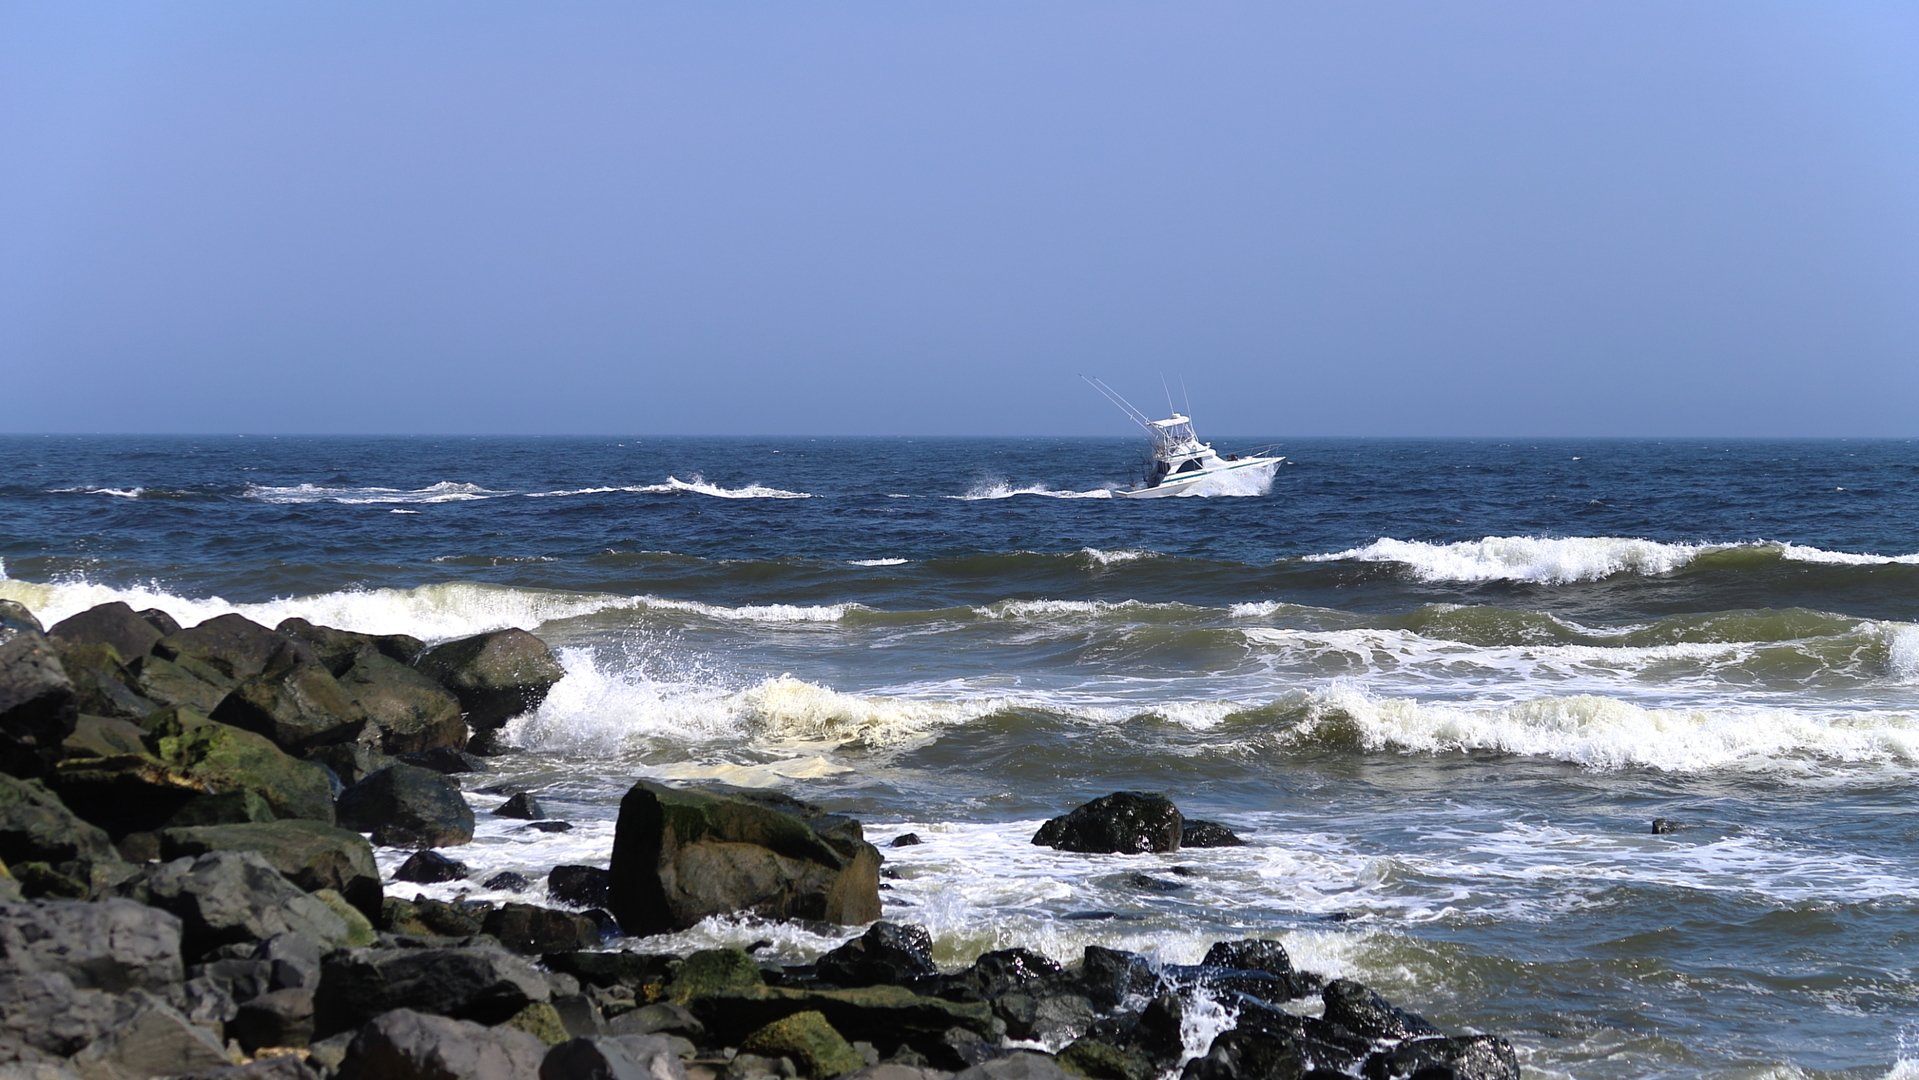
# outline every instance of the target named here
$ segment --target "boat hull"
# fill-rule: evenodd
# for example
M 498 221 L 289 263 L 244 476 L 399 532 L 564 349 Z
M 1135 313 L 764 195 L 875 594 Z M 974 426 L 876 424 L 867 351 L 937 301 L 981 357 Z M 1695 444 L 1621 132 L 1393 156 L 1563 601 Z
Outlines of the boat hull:
M 1284 457 L 1255 458 L 1227 463 L 1222 467 L 1167 478 L 1156 486 L 1117 491 L 1115 496 L 1132 499 L 1160 498 L 1203 493 L 1224 479 L 1234 482 L 1269 482 Z

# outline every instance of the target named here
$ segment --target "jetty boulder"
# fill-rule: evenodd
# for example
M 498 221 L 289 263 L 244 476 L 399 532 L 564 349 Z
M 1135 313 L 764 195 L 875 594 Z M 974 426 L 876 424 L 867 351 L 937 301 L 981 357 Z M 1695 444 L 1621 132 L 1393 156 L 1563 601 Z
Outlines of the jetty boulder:
M 170 828 L 161 832 L 161 855 L 166 859 L 200 855 L 215 851 L 252 851 L 264 859 L 292 883 L 309 892 L 332 888 L 370 919 L 380 919 L 383 900 L 382 880 L 369 842 L 358 833 L 309 819 Z
M 191 628 L 169 634 L 153 644 L 152 652 L 170 661 L 192 660 L 206 665 L 236 684 L 260 674 L 283 652 L 291 651 L 311 660 L 310 654 L 296 642 L 235 612 L 207 620 Z
M 0 619 L 0 769 L 18 775 L 41 775 L 62 741 L 72 732 L 78 713 L 75 689 L 59 661 L 56 647 L 38 629 L 31 617 L 12 616 Z
M 772 919 L 807 919 L 857 925 L 879 918 L 878 873 L 881 858 L 856 821 L 775 793 L 675 788 L 642 780 L 622 799 L 612 851 L 610 893 L 613 914 L 629 934 L 652 934 L 684 929 L 713 914 L 744 913 Z
M 410 667 L 370 649 L 360 655 L 339 676 L 339 682 L 350 699 L 364 711 L 383 752 L 396 755 L 445 748 L 457 750 L 466 745 L 468 733 L 459 699 L 438 683 Z
M 342 1080 L 528 1080 L 538 1076 L 548 1048 L 539 1038 L 511 1027 L 491 1028 L 475 1023 L 404 1009 L 384 1013 L 361 1028 L 349 1044 L 337 1075 Z
M 165 635 L 123 602 L 117 601 L 96 606 L 67 618 L 49 629 L 47 636 L 60 645 L 94 644 L 112 646 L 122 659 L 131 659 L 146 655 Z
M 403 764 L 382 769 L 342 792 L 338 801 L 338 821 L 343 826 L 372 834 L 373 842 L 380 846 L 431 848 L 460 845 L 472 841 L 476 817 L 455 784 L 444 775 L 430 770 Z
M 274 655 L 263 670 L 243 679 L 222 701 L 212 714 L 212 719 L 264 735 L 285 750 L 296 753 L 317 746 L 352 741 L 367 724 L 366 712 L 324 666 L 290 643 Z
M 20 868 L 30 887 L 36 877 L 24 868 L 39 865 L 92 893 L 129 871 L 105 831 L 80 818 L 40 783 L 0 774 L 0 863 Z
M 126 899 L 98 902 L 43 902 L 0 904 L 0 1061 L 33 1061 L 38 1056 L 67 1057 L 105 1039 L 128 1020 L 133 1001 L 161 1002 L 179 993 L 183 975 L 180 921 L 166 913 Z
M 290 932 L 331 947 L 347 944 L 353 928 L 321 898 L 310 895 L 288 880 L 260 855 L 251 851 L 217 851 L 148 866 L 141 878 L 121 887 L 125 893 L 177 916 L 182 923 L 184 955 L 195 960 L 221 946 L 247 944 Z
M 363 948 L 336 952 L 324 956 L 316 1008 L 316 1034 L 322 1037 L 358 1027 L 377 1016 L 394 1009 L 416 1009 L 487 1024 L 502 1023 L 532 1003 L 549 1001 L 550 989 L 545 977 L 527 961 L 491 944 L 462 947 L 430 948 Z
M 524 630 L 508 629 L 442 643 L 421 654 L 415 664 L 420 671 L 454 693 L 474 733 L 490 732 L 504 725 L 509 719 L 537 707 L 565 672 L 546 643 Z
M 1032 838 L 1032 844 L 1078 853 L 1160 853 L 1176 851 L 1181 847 L 1183 819 L 1179 810 L 1165 796 L 1148 793 L 1121 791 L 1084 804 L 1067 814 L 1045 822 Z

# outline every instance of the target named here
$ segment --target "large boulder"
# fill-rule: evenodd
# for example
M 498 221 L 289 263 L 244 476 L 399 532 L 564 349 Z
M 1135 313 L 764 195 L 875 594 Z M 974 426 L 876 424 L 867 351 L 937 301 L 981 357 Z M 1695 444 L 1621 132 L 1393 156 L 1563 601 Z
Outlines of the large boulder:
M 460 749 L 466 745 L 468 732 L 460 701 L 440 684 L 411 668 L 375 651 L 366 650 L 339 677 L 340 685 L 354 702 L 363 709 L 371 726 L 375 729 L 381 750 L 391 755 L 442 748 Z
M 261 802 L 277 817 L 311 819 L 329 823 L 333 820 L 332 789 L 322 768 L 290 757 L 262 736 L 210 720 L 188 709 L 173 708 L 156 712 L 144 723 L 152 752 L 66 759 L 57 765 L 52 784 L 69 806 L 116 838 L 176 821 L 180 824 L 256 819 Z
M 264 735 L 280 747 L 295 753 L 317 746 L 352 741 L 368 723 L 365 711 L 324 666 L 290 645 L 274 655 L 265 669 L 242 680 L 222 701 L 212 715 L 215 720 Z
M 568 952 L 599 946 L 603 937 L 600 924 L 587 915 L 526 904 L 509 902 L 485 914 L 481 929 L 498 940 L 508 949 L 526 955 Z
M 19 775 L 43 774 L 62 741 L 72 732 L 79 711 L 73 685 L 60 663 L 55 646 L 26 619 L 0 619 L 0 770 Z
M 423 653 L 416 662 L 418 669 L 456 695 L 475 733 L 494 731 L 512 718 L 539 706 L 552 686 L 564 675 L 564 670 L 546 644 L 525 630 L 507 629 L 439 644 Z
M 774 793 L 681 789 L 642 780 L 623 797 L 610 861 L 612 912 L 629 934 L 652 934 L 688 928 L 712 914 L 747 913 L 770 919 L 809 919 L 858 925 L 879 918 L 878 876 L 880 857 L 855 821 Z
M 381 1015 L 361 1028 L 350 1043 L 337 1074 L 340 1080 L 534 1080 L 549 1049 L 538 1037 L 510 1027 L 491 1028 L 465 1021 L 403 1009 Z
M 194 960 L 221 946 L 255 942 L 288 932 L 327 945 L 344 945 L 353 929 L 323 900 L 305 892 L 284 877 L 263 857 L 252 851 L 217 851 L 148 866 L 140 879 L 121 887 L 128 893 L 178 917 L 183 925 L 183 951 Z
M 671 1039 L 656 1035 L 577 1037 L 552 1048 L 542 1063 L 539 1080 L 684 1080 L 686 1073 Z
M 215 851 L 250 851 L 258 854 L 296 886 L 311 892 L 332 888 L 370 919 L 380 919 L 383 900 L 382 880 L 369 841 L 355 832 L 312 820 L 285 820 L 260 823 L 225 824 L 168 829 L 161 832 L 161 854 L 166 859 L 200 855 Z
M 366 653 L 376 651 L 374 638 L 370 635 L 317 625 L 305 619 L 294 617 L 283 620 L 274 628 L 274 632 L 301 645 L 334 675 L 339 676 L 349 669 L 358 658 Z
M 1405 1080 L 1409 1078 L 1455 1080 L 1517 1080 L 1521 1076 L 1515 1050 L 1507 1040 L 1489 1034 L 1408 1039 L 1393 1047 L 1376 1052 L 1365 1061 L 1361 1074 L 1368 1080 Z
M 150 654 L 135 659 L 127 664 L 128 686 L 134 693 L 160 707 L 182 707 L 203 715 L 213 713 L 235 685 L 234 681 L 204 662 L 185 655 L 173 660 Z
M 113 1025 L 93 1039 L 71 1061 L 82 1077 L 119 1077 L 178 1076 L 232 1065 L 221 1039 L 166 1002 L 140 993 L 119 999 Z
M 1176 851 L 1181 846 L 1182 814 L 1164 795 L 1122 791 L 1086 803 L 1063 816 L 1046 821 L 1033 837 L 1032 843 L 1075 853 L 1160 853 Z
M 884 984 L 903 985 L 938 973 L 931 956 L 931 939 L 926 930 L 920 926 L 878 921 L 862 935 L 826 953 L 816 963 L 816 974 L 824 981 L 844 987 Z
M 0 864 L 45 864 L 57 874 L 82 884 L 90 894 L 129 871 L 105 831 L 77 816 L 40 783 L 0 774 Z
M 433 848 L 464 844 L 472 841 L 476 818 L 456 785 L 442 774 L 413 766 L 395 765 L 375 773 L 341 793 L 336 806 L 340 825 L 372 834 L 373 843 L 382 846 Z
M 62 645 L 91 644 L 111 646 L 122 659 L 129 659 L 145 655 L 165 636 L 124 602 L 115 601 L 94 607 L 65 619 L 48 630 L 47 637 Z
M 805 1076 L 819 1078 L 833 1077 L 854 1071 L 865 1064 L 861 1055 L 832 1027 L 820 1012 L 804 1011 L 789 1015 L 749 1034 L 741 1042 L 739 1051 L 773 1059 L 786 1058 Z
M 141 696 L 129 687 L 134 678 L 116 648 L 109 644 L 88 642 L 68 643 L 53 639 L 63 668 L 73 684 L 77 709 L 83 717 L 87 715 L 137 720 L 160 706 Z
M 316 1032 L 320 1037 L 355 1028 L 392 1009 L 416 1009 L 487 1024 L 502 1023 L 532 1003 L 548 1001 L 551 992 L 546 978 L 527 961 L 495 946 L 475 946 L 440 948 L 366 948 L 337 952 L 324 957 L 316 1009 Z
M 870 1042 L 885 1055 L 909 1047 L 943 1069 L 963 1067 L 947 1038 L 955 1031 L 997 1043 L 1005 1031 L 986 1004 L 954 1002 L 915 994 L 896 985 L 834 990 L 765 986 L 722 990 L 688 999 L 686 1005 L 716 1043 L 737 1046 L 740 1040 L 770 1024 L 802 1012 L 817 1012 L 839 1034 L 848 1040 Z
M 113 900 L 95 903 L 55 902 L 0 904 L 0 1060 L 31 1060 L 34 1054 L 65 1058 L 108 1036 L 128 1019 L 123 994 L 161 996 L 177 992 L 183 976 L 180 921 L 168 914 L 131 901 Z
M 188 629 L 169 634 L 154 643 L 152 650 L 156 655 L 174 662 L 190 659 L 207 665 L 235 684 L 261 674 L 283 653 L 293 653 L 311 658 L 305 649 L 297 643 L 234 612 L 216 617 Z

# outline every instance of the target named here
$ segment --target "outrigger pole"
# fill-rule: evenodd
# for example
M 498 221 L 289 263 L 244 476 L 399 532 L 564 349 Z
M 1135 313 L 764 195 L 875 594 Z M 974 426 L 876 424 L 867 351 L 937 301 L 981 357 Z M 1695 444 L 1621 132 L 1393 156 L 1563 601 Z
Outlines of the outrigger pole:
M 1115 405 L 1121 409 L 1126 415 L 1150 434 L 1157 436 L 1157 431 L 1149 417 L 1135 407 L 1122 396 L 1099 379 L 1081 374 L 1081 378 Z

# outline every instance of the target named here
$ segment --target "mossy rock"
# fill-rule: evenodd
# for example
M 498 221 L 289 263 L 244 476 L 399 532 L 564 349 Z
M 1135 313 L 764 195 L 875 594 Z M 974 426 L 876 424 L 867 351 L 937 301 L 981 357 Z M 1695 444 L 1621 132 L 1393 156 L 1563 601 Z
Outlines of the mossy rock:
M 787 1016 L 753 1032 L 740 1044 L 740 1051 L 772 1058 L 786 1057 L 805 1075 L 818 1078 L 833 1077 L 862 1068 L 865 1064 L 863 1058 L 819 1011 L 804 1011 Z
M 162 834 L 163 858 L 195 856 L 218 850 L 257 852 L 289 880 L 311 892 L 330 889 L 341 894 L 370 919 L 380 917 L 383 897 L 382 880 L 370 843 L 358 833 L 312 820 L 288 820 L 238 824 L 216 824 L 198 827 L 168 828 Z
M 1082 1038 L 1069 1045 L 1058 1055 L 1058 1063 L 1066 1072 L 1099 1080 L 1154 1080 L 1161 1072 L 1143 1055 L 1124 1050 L 1098 1039 Z
M 535 1002 L 529 1004 L 500 1025 L 526 1032 L 538 1038 L 549 1047 L 557 1045 L 571 1038 L 558 1011 L 552 1004 L 545 1002 Z
M 310 895 L 319 900 L 335 913 L 346 924 L 347 932 L 345 939 L 340 944 L 348 948 L 360 948 L 374 945 L 378 938 L 378 933 L 370 920 L 338 891 L 331 889 L 319 889 Z
M 331 824 L 334 820 L 332 788 L 322 767 L 291 757 L 266 737 L 217 722 L 186 709 L 170 709 L 150 717 L 145 726 L 153 739 L 156 757 L 215 791 L 256 790 L 278 817 L 316 820 Z
M 746 992 L 763 987 L 764 979 L 759 967 L 749 954 L 740 949 L 713 949 L 697 951 L 687 956 L 666 989 L 669 999 L 678 1002 L 725 993 Z

